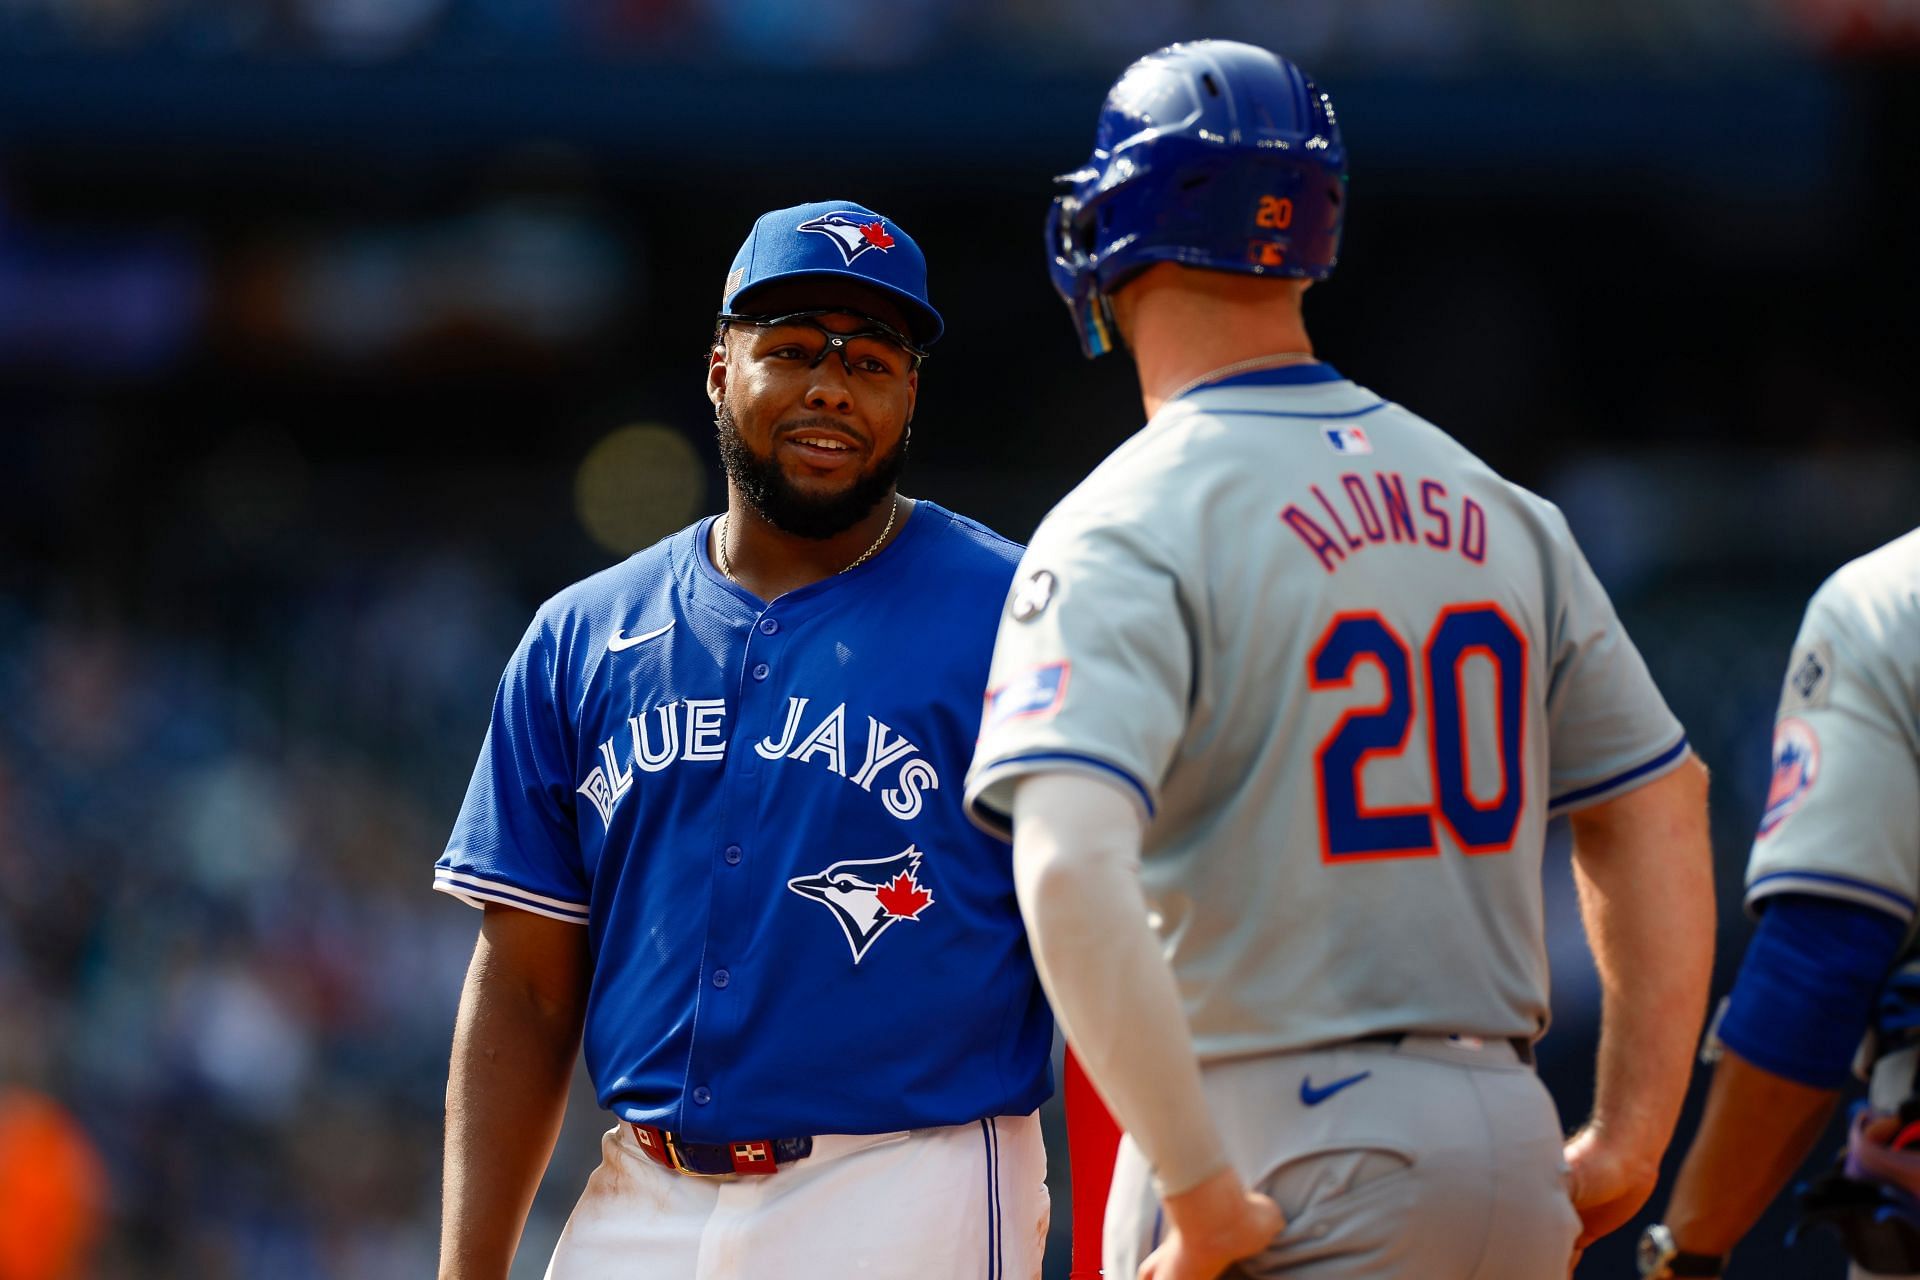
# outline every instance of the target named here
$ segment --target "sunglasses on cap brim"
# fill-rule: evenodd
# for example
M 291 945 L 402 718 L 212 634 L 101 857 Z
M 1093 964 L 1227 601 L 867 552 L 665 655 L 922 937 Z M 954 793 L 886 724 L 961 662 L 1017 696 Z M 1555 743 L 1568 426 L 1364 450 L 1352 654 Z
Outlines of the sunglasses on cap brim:
M 900 331 L 878 319 L 846 308 L 819 308 L 778 315 L 753 315 L 729 312 L 721 312 L 717 318 L 721 325 L 737 324 L 760 328 L 773 328 L 790 325 L 800 325 L 812 328 L 825 335 L 827 342 L 814 364 L 824 359 L 829 352 L 837 348 L 843 349 L 849 341 L 862 338 L 878 339 L 900 347 L 911 359 L 916 369 L 927 356 L 926 350 Z M 818 318 L 831 314 L 852 315 L 865 322 L 865 327 L 845 332 L 830 329 L 818 322 Z

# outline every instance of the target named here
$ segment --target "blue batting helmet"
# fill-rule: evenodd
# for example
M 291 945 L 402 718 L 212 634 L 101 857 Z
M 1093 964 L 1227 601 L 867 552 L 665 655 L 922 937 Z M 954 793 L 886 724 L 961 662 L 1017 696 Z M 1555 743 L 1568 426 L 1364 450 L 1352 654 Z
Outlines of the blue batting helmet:
M 1102 107 L 1090 162 L 1056 181 L 1065 189 L 1054 201 L 1046 230 L 1053 283 L 1072 313 L 1083 349 L 1091 358 L 1117 345 L 1107 298 L 1133 275 L 1158 262 L 1261 275 L 1323 280 L 1335 266 L 1345 202 L 1346 157 L 1330 101 L 1296 65 L 1266 50 L 1238 42 L 1212 40 L 1172 45 L 1137 61 L 1115 82 Z

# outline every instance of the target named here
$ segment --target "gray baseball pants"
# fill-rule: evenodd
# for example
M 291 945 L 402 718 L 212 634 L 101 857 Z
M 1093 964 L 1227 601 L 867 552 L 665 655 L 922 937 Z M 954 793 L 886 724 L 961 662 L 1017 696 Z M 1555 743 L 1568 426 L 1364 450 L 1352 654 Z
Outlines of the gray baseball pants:
M 1411 1035 L 1398 1044 L 1368 1042 L 1208 1064 L 1202 1074 L 1213 1116 L 1224 1133 L 1230 1159 L 1246 1183 L 1276 1199 L 1288 1224 L 1267 1250 L 1227 1273 L 1242 1280 L 1282 1277 L 1329 1280 L 1565 1280 L 1580 1223 L 1567 1195 L 1562 1126 L 1547 1090 L 1509 1042 Z M 1103 1240 L 1105 1275 L 1130 1278 L 1160 1239 L 1163 1223 L 1148 1164 L 1130 1140 L 1123 1142 L 1114 1176 Z

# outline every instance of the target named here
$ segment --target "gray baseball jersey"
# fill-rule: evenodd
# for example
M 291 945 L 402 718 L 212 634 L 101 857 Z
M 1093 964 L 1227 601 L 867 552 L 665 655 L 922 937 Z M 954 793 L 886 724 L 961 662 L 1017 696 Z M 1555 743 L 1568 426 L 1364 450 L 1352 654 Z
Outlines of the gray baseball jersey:
M 1816 592 L 1809 605 L 1787 669 L 1775 728 L 1771 785 L 1749 864 L 1747 902 L 1750 908 L 1773 893 L 1812 894 L 1849 900 L 1882 909 L 1912 924 L 1920 891 L 1920 533 L 1920 528 L 1841 568 Z
M 1773 893 L 1810 894 L 1856 902 L 1892 914 L 1908 925 L 1907 960 L 1915 955 L 1913 929 L 1920 886 L 1920 528 L 1840 568 L 1812 597 L 1790 658 L 1776 720 L 1770 789 L 1749 862 L 1746 899 L 1750 911 Z M 1909 1044 L 1874 1060 L 1868 1096 L 1875 1107 L 1891 1112 L 1912 1096 L 1917 1049 Z M 1874 1276 L 1856 1265 L 1848 1273 L 1857 1280 Z
M 982 734 L 966 789 L 970 814 L 1004 833 L 1015 780 L 1037 771 L 1083 770 L 1118 780 L 1148 815 L 1141 879 L 1203 1059 L 1289 1050 L 1395 1030 L 1532 1037 L 1549 1016 L 1539 867 L 1548 816 L 1618 796 L 1680 764 L 1686 741 L 1556 508 L 1504 479 L 1434 426 L 1316 364 L 1243 375 L 1175 400 L 1099 467 L 1046 518 L 1025 554 L 1000 625 Z

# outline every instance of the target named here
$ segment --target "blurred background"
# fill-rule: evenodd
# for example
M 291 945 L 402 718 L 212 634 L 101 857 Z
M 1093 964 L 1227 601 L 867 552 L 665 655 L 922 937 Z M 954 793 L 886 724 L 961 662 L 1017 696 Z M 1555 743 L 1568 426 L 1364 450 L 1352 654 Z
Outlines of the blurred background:
M 949 332 L 927 367 L 907 488 L 1024 538 L 1056 498 L 1140 421 L 1128 363 L 1084 364 L 1043 272 L 1039 229 L 1051 178 L 1085 156 L 1102 91 L 1131 57 L 1182 36 L 1246 37 L 1295 56 L 1334 94 L 1354 165 L 1344 264 L 1308 301 L 1321 352 L 1347 374 L 1440 423 L 1503 471 L 1561 503 L 1715 777 L 1722 992 L 1746 943 L 1738 886 L 1764 789 L 1773 698 L 1804 600 L 1831 568 L 1920 522 L 1913 210 L 1920 201 L 1920 3 L 1873 0 L 808 0 L 0 0 L 0 1215 L 0 1277 L 424 1277 L 434 1269 L 441 1109 L 454 1003 L 479 916 L 428 888 L 510 650 L 540 599 L 721 504 L 701 363 L 727 262 L 758 212 L 810 199 L 859 199 L 907 225 L 926 248 Z M 1571 1126 L 1587 1107 L 1596 996 L 1559 849 L 1549 859 L 1557 1015 L 1541 1064 Z M 601 1117 L 580 1089 L 515 1275 L 535 1278 L 596 1153 Z M 1791 1215 L 1777 1208 L 1736 1258 L 1735 1277 L 1839 1276 L 1830 1240 L 1782 1244 Z M 1627 1276 L 1635 1226 L 1589 1253 L 1581 1277 Z M 1064 1276 L 1065 1160 L 1056 1160 L 1056 1259 Z

